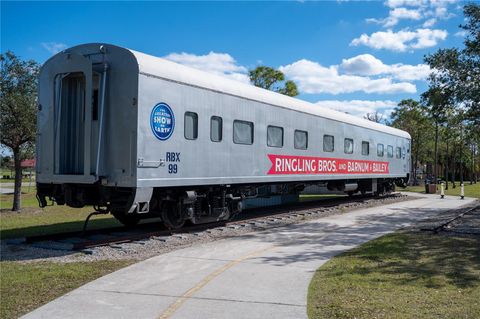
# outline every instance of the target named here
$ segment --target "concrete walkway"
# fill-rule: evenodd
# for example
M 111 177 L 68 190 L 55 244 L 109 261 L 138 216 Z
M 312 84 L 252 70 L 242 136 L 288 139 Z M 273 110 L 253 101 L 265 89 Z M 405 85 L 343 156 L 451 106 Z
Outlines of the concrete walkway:
M 13 194 L 14 190 L 14 183 L 0 183 L 0 194 Z M 30 182 L 32 183 L 26 182 L 22 182 L 22 191 L 24 191 L 29 187 L 33 188 L 37 186 L 36 185 L 35 181 Z
M 418 195 L 423 198 L 379 207 L 364 209 L 267 231 L 250 234 L 175 251 L 146 260 L 101 278 L 71 292 L 28 314 L 25 318 L 213 318 L 306 318 L 307 289 L 315 270 L 333 256 L 360 244 L 443 211 L 471 203 L 472 199 L 460 200 L 454 196 L 440 200 L 438 195 Z

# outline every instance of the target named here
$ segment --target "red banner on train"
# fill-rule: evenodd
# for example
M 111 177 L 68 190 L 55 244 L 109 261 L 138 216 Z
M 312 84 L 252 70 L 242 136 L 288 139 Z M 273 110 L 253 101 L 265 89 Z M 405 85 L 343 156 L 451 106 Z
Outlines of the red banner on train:
M 357 160 L 337 158 L 330 158 L 303 156 L 295 156 L 268 154 L 268 157 L 273 164 L 267 174 L 350 174 L 389 174 L 389 163 L 385 162 L 364 160 Z

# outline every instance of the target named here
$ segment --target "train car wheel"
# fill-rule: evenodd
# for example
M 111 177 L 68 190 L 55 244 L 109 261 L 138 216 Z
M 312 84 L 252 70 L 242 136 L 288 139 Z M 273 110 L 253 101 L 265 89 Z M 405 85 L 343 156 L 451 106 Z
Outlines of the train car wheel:
M 140 221 L 140 217 L 138 215 L 134 214 L 117 213 L 112 212 L 112 215 L 125 226 L 128 227 L 132 227 L 136 226 L 139 222 Z
M 161 213 L 161 217 L 164 224 L 167 228 L 172 230 L 182 228 L 185 223 L 185 219 L 180 206 L 179 208 L 176 202 L 170 201 L 166 201 L 163 205 Z

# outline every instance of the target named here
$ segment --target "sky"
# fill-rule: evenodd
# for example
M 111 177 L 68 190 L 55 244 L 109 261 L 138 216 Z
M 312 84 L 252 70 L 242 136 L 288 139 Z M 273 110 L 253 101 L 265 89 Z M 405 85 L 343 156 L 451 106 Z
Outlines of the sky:
M 297 98 L 362 117 L 367 113 L 378 111 L 387 118 L 399 101 L 409 98 L 417 99 L 427 87 L 426 79 L 431 69 L 423 62 L 424 56 L 442 48 L 461 47 L 464 35 L 459 27 L 464 21 L 461 2 L 453 0 L 388 0 L 384 1 L 260 2 L 77 2 L 40 2 L 1 1 L 1 52 L 12 51 L 23 59 L 33 59 L 41 63 L 57 52 L 82 43 L 103 42 L 122 46 L 248 83 L 248 71 L 259 65 L 265 65 L 281 70 L 287 78 L 296 82 L 300 93 Z

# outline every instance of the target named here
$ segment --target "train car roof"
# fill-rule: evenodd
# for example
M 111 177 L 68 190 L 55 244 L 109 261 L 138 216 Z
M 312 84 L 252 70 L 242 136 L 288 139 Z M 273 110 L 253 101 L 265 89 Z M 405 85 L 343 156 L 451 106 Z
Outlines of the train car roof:
M 410 139 L 411 137 L 408 132 L 391 127 L 327 108 L 305 101 L 237 81 L 218 75 L 209 73 L 161 58 L 146 54 L 133 50 L 109 44 L 104 44 L 110 47 L 114 47 L 121 50 L 128 50 L 135 58 L 139 68 L 139 73 L 192 86 L 206 89 L 252 100 L 279 107 L 310 114 L 329 119 L 350 124 Z M 65 50 L 80 50 L 105 45 L 101 43 L 90 43 L 76 46 Z
M 130 50 L 136 57 L 139 67 L 139 72 L 165 79 L 207 89 L 245 98 L 280 107 L 311 114 L 334 120 L 391 134 L 407 138 L 411 138 L 407 132 L 381 124 L 316 105 L 312 103 L 260 88 L 224 77 L 219 75 L 209 73 L 173 62 L 165 59 Z

